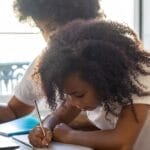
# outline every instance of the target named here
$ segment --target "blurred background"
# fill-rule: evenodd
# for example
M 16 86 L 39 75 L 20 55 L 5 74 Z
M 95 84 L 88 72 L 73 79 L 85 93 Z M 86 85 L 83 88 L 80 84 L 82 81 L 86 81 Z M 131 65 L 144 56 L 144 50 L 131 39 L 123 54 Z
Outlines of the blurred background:
M 45 43 L 39 31 L 36 27 L 32 27 L 26 23 L 21 23 L 15 18 L 14 13 L 12 7 L 13 0 L 0 0 L 0 58 L 0 100 L 5 102 L 9 100 L 9 98 L 13 93 L 14 88 L 21 79 L 24 73 L 28 66 L 33 60 L 40 52 L 45 45 Z M 150 11 L 150 0 L 100 0 L 101 5 L 107 17 L 113 20 L 124 23 L 128 24 L 131 28 L 135 30 L 143 42 L 146 50 L 148 51 L 150 48 L 150 21 L 149 17 Z

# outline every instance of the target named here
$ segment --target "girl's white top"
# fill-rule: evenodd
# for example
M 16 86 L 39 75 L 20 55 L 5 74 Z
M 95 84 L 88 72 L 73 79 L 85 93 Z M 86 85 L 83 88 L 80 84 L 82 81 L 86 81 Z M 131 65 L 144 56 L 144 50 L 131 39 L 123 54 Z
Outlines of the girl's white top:
M 106 112 L 103 107 L 97 107 L 96 109 L 92 111 L 88 111 L 86 112 L 89 119 L 92 123 L 100 129 L 105 130 L 113 129 L 115 128 L 117 123 L 118 117 L 115 116 L 111 114 L 108 114 L 106 117 Z M 144 124 L 142 129 L 139 134 L 134 145 L 133 150 L 150 150 L 150 110 L 147 115 L 147 118 Z M 140 97 L 136 95 L 134 95 L 132 96 L 133 100 L 133 103 L 136 104 L 145 104 L 150 105 L 150 96 L 144 96 Z M 150 76 L 139 76 L 139 80 L 146 88 L 143 89 L 146 91 L 150 91 Z M 122 109 L 119 105 L 115 111 L 119 113 L 121 110 Z
M 115 116 L 111 114 L 106 115 L 106 110 L 105 112 L 104 107 L 101 106 L 100 108 L 100 106 L 98 107 L 94 110 L 92 111 L 88 111 L 86 112 L 89 119 L 92 123 L 100 129 L 104 130 L 108 129 L 112 129 L 115 128 L 118 118 L 118 117 Z M 149 106 L 150 102 L 150 96 L 144 96 L 140 97 L 136 95 L 134 95 L 132 97 L 133 99 L 133 103 L 136 104 L 148 104 Z M 145 87 L 142 88 L 146 91 L 149 91 L 150 93 L 150 75 L 142 76 L 141 75 L 138 77 L 138 81 L 144 85 L 146 87 L 144 88 Z M 116 104 L 113 104 L 118 108 L 114 111 L 118 113 L 121 111 L 122 107 Z M 150 68 L 149 69 L 150 71 Z

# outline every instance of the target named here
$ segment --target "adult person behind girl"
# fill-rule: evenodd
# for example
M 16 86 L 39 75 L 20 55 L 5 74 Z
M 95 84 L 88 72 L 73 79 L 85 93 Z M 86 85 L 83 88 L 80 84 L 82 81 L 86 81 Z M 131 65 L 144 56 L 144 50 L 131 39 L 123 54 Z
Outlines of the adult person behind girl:
M 36 25 L 41 31 L 46 41 L 50 33 L 51 34 L 58 28 L 73 20 L 81 18 L 82 19 L 89 20 L 87 19 L 101 18 L 103 15 L 103 13 L 99 13 L 101 9 L 100 10 L 99 0 L 75 0 L 77 1 L 71 0 L 18 0 L 14 0 L 14 10 L 16 14 L 16 15 L 20 21 L 25 22 L 25 21 L 30 23 L 30 21 L 35 22 Z M 21 117 L 30 113 L 34 110 L 34 103 L 33 103 L 35 99 L 40 99 L 40 97 L 37 97 L 35 90 L 36 90 L 36 86 L 32 81 L 30 78 L 31 70 L 33 69 L 34 65 L 34 60 L 33 62 L 28 69 L 25 74 L 25 75 L 22 80 L 16 88 L 13 95 L 10 100 L 6 106 L 2 105 L 0 105 L 0 123 L 12 120 Z M 42 90 L 38 91 L 39 95 L 43 96 L 42 94 Z
M 52 38 L 51 44 L 45 51 L 41 57 L 41 60 L 37 63 L 38 69 L 33 75 L 33 76 L 37 82 L 42 83 L 42 87 L 46 94 L 49 105 L 54 109 L 58 98 L 64 103 L 63 107 L 57 108 L 52 114 L 47 116 L 43 122 L 43 126 L 46 134 L 44 137 L 40 127 L 38 126 L 31 131 L 29 137 L 31 144 L 37 147 L 46 147 L 50 142 L 52 138 L 57 141 L 65 143 L 82 145 L 94 148 L 100 150 L 100 149 L 131 150 L 146 120 L 150 106 L 150 57 L 150 53 L 144 51 L 143 45 L 134 32 L 127 26 L 115 22 L 107 21 L 74 21 L 56 33 Z M 73 129 L 67 125 L 72 119 L 82 111 L 85 111 L 90 121 L 99 129 L 94 131 L 83 131 Z

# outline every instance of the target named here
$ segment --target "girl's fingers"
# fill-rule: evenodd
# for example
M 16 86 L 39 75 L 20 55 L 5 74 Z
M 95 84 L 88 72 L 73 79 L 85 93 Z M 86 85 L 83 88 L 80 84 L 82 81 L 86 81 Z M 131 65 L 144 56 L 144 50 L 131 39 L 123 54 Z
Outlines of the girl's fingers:
M 36 136 L 37 134 L 36 132 L 35 136 L 33 133 L 30 133 L 28 137 L 31 144 L 35 147 L 41 147 L 42 145 L 42 138 L 41 140 L 40 136 Z
M 44 129 L 44 130 L 46 134 L 44 137 L 43 132 L 41 128 L 41 127 L 36 126 L 38 127 L 35 128 L 30 132 L 28 138 L 29 136 L 29 140 L 32 145 L 36 147 L 47 147 L 51 141 L 52 137 L 52 132 L 49 130 L 45 128 Z
M 42 144 L 46 146 L 48 146 L 52 139 L 52 132 L 51 131 L 47 131 L 45 136 L 43 140 L 42 139 Z

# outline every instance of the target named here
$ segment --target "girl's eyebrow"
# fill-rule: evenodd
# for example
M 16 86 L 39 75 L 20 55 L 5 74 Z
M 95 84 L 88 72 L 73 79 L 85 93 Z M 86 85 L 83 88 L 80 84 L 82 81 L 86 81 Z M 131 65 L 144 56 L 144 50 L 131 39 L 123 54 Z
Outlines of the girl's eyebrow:
M 71 95 L 73 95 L 81 93 L 87 93 L 87 91 L 83 92 L 85 91 L 74 91 L 66 94 Z
M 73 91 L 75 92 L 68 93 L 66 94 L 73 95 L 81 92 Z

